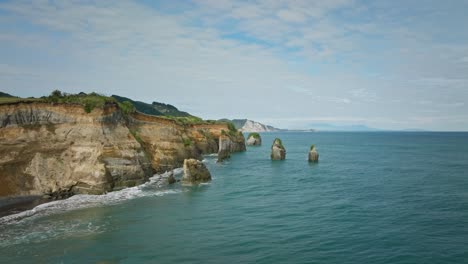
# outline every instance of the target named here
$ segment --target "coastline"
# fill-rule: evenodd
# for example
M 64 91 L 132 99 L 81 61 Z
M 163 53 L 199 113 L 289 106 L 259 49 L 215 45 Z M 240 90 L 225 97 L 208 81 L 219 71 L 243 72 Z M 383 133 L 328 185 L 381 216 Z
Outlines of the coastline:
M 41 204 L 47 203 L 53 201 L 50 199 L 44 198 L 41 196 L 20 196 L 16 197 L 0 197 L 0 218 L 6 216 L 11 215 L 25 211 L 30 210 L 37 206 Z

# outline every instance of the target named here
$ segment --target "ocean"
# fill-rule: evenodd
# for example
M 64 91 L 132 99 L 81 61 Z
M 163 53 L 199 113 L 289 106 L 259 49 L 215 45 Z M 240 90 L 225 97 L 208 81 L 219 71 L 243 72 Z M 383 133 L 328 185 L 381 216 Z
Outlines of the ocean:
M 79 195 L 63 200 L 40 205 L 32 210 L 0 218 L 0 263 L 338 263 L 468 263 L 468 133 L 390 132 L 355 133 L 309 132 L 262 133 L 263 146 L 248 147 L 246 152 L 233 154 L 228 161 L 218 164 L 214 155 L 206 156 L 204 161 L 213 175 L 212 182 L 195 186 L 184 186 L 179 183 L 168 187 L 163 175 L 157 175 L 146 184 L 101 196 Z M 287 151 L 286 161 L 270 161 L 270 147 L 275 137 L 281 138 Z M 319 164 L 308 164 L 307 155 L 311 144 L 315 144 L 320 156 Z M 179 178 L 181 169 L 174 171 Z

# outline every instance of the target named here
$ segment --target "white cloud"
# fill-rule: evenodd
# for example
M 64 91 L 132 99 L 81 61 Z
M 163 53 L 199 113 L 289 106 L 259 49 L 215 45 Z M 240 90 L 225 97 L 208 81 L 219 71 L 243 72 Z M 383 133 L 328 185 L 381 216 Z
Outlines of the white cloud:
M 0 19 L 15 26 L 18 21 L 31 24 L 42 31 L 27 32 L 13 28 L 0 33 L 0 47 L 3 51 L 0 77 L 3 85 L 20 95 L 41 95 L 59 87 L 70 92 L 97 90 L 129 96 L 145 101 L 164 101 L 177 105 L 184 105 L 196 114 L 207 118 L 238 117 L 283 120 L 291 117 L 291 113 L 304 117 L 309 117 L 311 106 L 332 117 L 357 116 L 359 120 L 369 120 L 374 126 L 389 124 L 398 128 L 410 124 L 407 114 L 413 112 L 441 116 L 467 112 L 467 107 L 462 101 L 468 98 L 467 64 L 459 61 L 465 61 L 468 50 L 466 43 L 434 43 L 431 30 L 425 21 L 412 21 L 401 16 L 404 4 L 379 3 L 364 5 L 358 1 L 339 0 L 321 1 L 237 1 L 196 1 L 189 11 L 167 13 L 132 1 L 107 2 L 40 1 L 16 1 L 0 3 L 0 11 L 11 14 Z M 349 20 L 337 18 L 335 11 L 346 12 L 362 19 Z M 422 99 L 439 102 L 429 107 L 414 102 Z M 443 126 L 444 118 L 432 117 L 434 126 Z M 231 34 L 242 37 L 225 38 Z M 24 76 L 21 80 L 13 76 Z

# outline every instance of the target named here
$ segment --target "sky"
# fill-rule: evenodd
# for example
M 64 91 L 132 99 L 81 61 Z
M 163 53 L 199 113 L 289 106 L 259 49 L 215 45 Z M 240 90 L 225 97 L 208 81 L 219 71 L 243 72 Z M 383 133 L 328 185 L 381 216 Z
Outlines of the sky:
M 17 1 L 0 1 L 0 90 L 22 97 L 49 95 L 54 88 L 70 93 L 95 91 L 107 95 L 115 94 L 146 102 L 158 101 L 172 104 L 183 110 L 206 119 L 233 118 L 248 118 L 282 128 L 312 128 L 313 124 L 363 125 L 385 129 L 468 130 L 468 0 L 439 1 L 423 0 L 368 1 L 354 0 L 300 0 L 294 1 L 272 0 L 244 1 L 208 0 L 180 1 L 89 1 Z

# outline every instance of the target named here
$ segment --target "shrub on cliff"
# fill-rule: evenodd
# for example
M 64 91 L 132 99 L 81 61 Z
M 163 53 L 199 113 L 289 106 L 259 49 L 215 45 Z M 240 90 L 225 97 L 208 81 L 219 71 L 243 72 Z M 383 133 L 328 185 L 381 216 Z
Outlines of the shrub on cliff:
M 229 131 L 237 132 L 237 130 L 235 126 L 232 122 L 228 121 L 227 123 L 226 121 Z
M 278 144 L 278 146 L 281 146 L 279 147 L 284 148 L 282 141 L 280 138 L 275 138 L 274 143 L 274 144 Z
M 252 137 L 256 139 L 260 139 L 260 134 L 255 132 L 251 132 L 253 133 L 249 133 L 248 137 L 246 138 L 248 138 Z
M 125 101 L 121 103 L 118 103 L 119 107 L 124 115 L 128 115 L 134 112 L 135 112 L 135 108 L 131 102 L 129 101 Z

